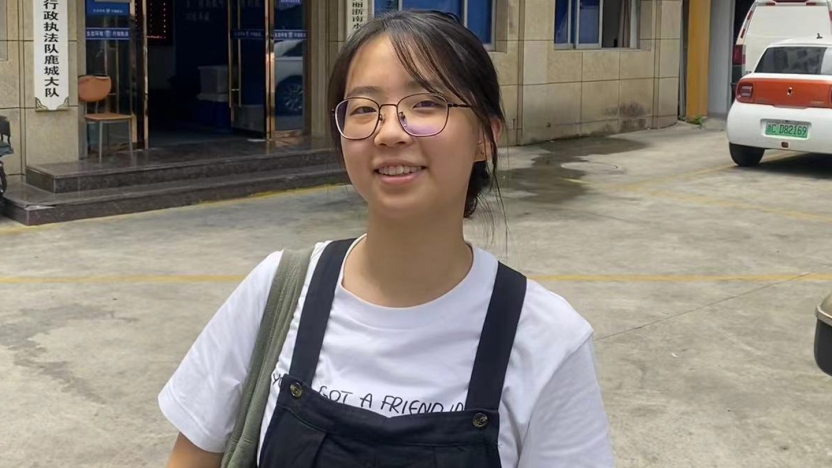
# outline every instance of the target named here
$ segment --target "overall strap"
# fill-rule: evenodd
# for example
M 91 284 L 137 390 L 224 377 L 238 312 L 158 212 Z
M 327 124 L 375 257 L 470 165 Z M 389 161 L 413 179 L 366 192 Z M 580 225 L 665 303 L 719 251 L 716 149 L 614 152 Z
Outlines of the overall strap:
M 466 403 L 466 409 L 481 409 L 497 411 L 500 404 L 505 376 L 514 342 L 517 328 L 526 293 L 527 281 L 523 275 L 499 262 L 495 283 L 484 323 L 472 372 Z
M 333 241 L 326 246 L 318 261 L 307 292 L 294 348 L 292 361 L 289 374 L 298 378 L 307 385 L 311 386 L 316 370 L 322 345 L 330 314 L 334 295 L 343 262 L 350 247 L 355 239 L 345 240 Z

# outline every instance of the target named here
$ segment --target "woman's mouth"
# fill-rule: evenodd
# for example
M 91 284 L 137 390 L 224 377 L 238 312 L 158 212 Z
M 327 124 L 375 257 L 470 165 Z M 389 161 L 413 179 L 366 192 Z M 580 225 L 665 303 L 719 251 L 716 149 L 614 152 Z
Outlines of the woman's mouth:
M 386 186 L 401 186 L 408 185 L 420 178 L 427 168 L 423 166 L 386 166 L 376 169 L 375 172 L 379 175 L 379 179 L 382 184 Z
M 422 166 L 386 166 L 378 169 L 377 168 L 375 172 L 381 175 L 391 177 L 401 177 L 406 176 L 420 172 L 426 168 Z

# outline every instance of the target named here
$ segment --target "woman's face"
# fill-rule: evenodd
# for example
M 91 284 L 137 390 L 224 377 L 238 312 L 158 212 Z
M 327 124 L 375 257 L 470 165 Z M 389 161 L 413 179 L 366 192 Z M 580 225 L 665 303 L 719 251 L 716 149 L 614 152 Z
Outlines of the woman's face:
M 341 139 L 346 168 L 351 181 L 374 215 L 401 220 L 454 212 L 462 217 L 468 183 L 474 161 L 486 159 L 479 142 L 481 133 L 474 114 L 469 108 L 450 108 L 447 124 L 441 133 L 428 137 L 413 137 L 404 130 L 393 106 L 385 106 L 381 108 L 382 119 L 373 135 L 363 140 Z M 398 58 L 391 42 L 386 36 L 380 36 L 361 47 L 353 59 L 347 77 L 345 97 L 363 97 L 372 99 L 381 105 L 398 103 L 402 98 L 417 93 L 428 93 L 408 73 Z M 444 90 L 441 94 L 451 103 L 463 104 L 459 99 Z M 352 110 L 354 116 L 362 110 Z

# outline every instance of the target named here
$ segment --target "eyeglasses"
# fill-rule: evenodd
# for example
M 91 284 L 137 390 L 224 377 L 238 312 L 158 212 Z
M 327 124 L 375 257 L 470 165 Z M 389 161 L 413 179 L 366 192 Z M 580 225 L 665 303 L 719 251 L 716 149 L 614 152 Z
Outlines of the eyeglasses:
M 441 95 L 432 93 L 419 93 L 404 97 L 396 104 L 381 104 L 371 99 L 363 97 L 356 97 L 348 98 L 340 102 L 333 111 L 337 128 L 343 137 L 350 140 L 360 140 L 368 138 L 375 133 L 383 116 L 381 109 L 386 106 L 392 106 L 396 108 L 398 120 L 403 129 L 410 135 L 416 137 L 427 137 L 434 136 L 442 132 L 446 127 L 451 107 L 467 108 L 471 106 L 464 104 L 451 103 Z

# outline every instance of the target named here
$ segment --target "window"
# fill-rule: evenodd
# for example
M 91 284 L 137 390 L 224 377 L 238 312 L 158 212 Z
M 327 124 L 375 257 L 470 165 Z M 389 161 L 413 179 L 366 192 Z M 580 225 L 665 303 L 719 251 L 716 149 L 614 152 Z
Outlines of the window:
M 832 76 L 832 48 L 828 48 L 825 53 L 825 54 L 821 68 L 820 74 L 823 75 Z
M 777 47 L 769 48 L 762 56 L 756 70 L 757 73 L 790 74 L 823 75 L 832 75 L 832 48 L 807 46 L 805 47 L 794 46 L 790 47 Z
M 405 9 L 424 9 L 439 10 L 451 13 L 462 19 L 466 27 L 476 34 L 485 45 L 489 45 L 493 43 L 494 20 L 494 0 L 374 0 L 373 15 L 379 15 L 389 11 L 395 11 Z
M 640 0 L 555 0 L 555 35 L 554 42 L 558 47 L 569 48 L 633 48 L 638 46 L 638 15 Z

